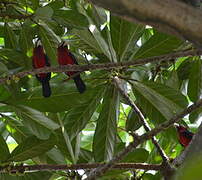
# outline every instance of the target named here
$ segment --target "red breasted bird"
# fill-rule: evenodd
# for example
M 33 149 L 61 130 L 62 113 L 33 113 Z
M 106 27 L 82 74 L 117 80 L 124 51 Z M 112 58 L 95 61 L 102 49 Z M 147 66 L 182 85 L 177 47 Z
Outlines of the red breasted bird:
M 70 65 L 68 64 L 74 65 L 74 64 L 78 65 L 78 63 L 76 59 L 72 53 L 68 50 L 67 45 L 66 46 L 64 42 L 58 47 L 57 51 L 58 57 L 58 61 L 59 65 Z M 79 74 L 74 77 L 73 78 L 74 81 L 79 92 L 82 93 L 86 90 L 86 87 L 83 81 L 80 76 L 80 74 Z M 75 73 L 79 73 L 75 71 L 67 71 L 69 72 L 64 72 L 69 76 L 73 76 Z
M 42 68 L 48 66 L 50 66 L 49 60 L 47 56 L 44 52 L 44 50 L 42 46 L 40 45 L 36 45 L 33 51 L 33 55 L 32 60 L 33 68 L 35 69 Z M 42 73 L 36 74 L 36 78 L 41 82 L 42 86 L 42 92 L 44 97 L 49 97 L 51 95 L 51 91 L 49 81 L 51 77 L 51 72 L 47 72 L 49 73 Z
M 194 133 L 193 133 L 189 131 L 188 130 L 188 129 L 181 125 L 177 125 L 175 126 L 177 129 L 179 141 L 182 146 L 187 147 L 191 141 L 193 136 L 194 136 Z

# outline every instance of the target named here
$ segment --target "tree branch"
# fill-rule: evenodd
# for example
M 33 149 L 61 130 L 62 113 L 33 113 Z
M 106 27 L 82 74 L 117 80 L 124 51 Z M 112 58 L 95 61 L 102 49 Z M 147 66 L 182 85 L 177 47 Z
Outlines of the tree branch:
M 93 4 L 100 6 L 109 10 L 113 13 L 118 15 L 131 21 L 138 22 L 136 21 L 146 24 L 150 25 L 164 32 L 177 35 L 179 37 L 189 40 L 201 48 L 202 40 L 202 12 L 195 8 L 182 2 L 175 0 L 134 0 L 90 0 Z
M 181 113 L 177 114 L 172 118 L 170 120 L 163 123 L 158 126 L 160 127 L 157 127 L 135 139 L 135 141 L 129 144 L 124 150 L 120 152 L 107 163 L 97 168 L 89 174 L 89 176 L 85 179 L 91 180 L 95 179 L 95 178 L 100 176 L 113 167 L 113 165 L 119 161 L 135 148 L 140 144 L 150 139 L 154 136 L 163 131 L 171 126 L 175 123 L 181 120 L 181 118 L 194 111 L 200 107 L 202 106 L 202 99 L 201 99 L 195 103 L 192 105 L 191 105 L 183 111 Z
M 65 170 L 63 171 L 70 170 L 77 170 L 81 169 L 85 170 L 89 169 L 93 169 L 101 165 L 104 165 L 104 163 L 94 163 L 88 164 L 84 163 L 86 164 L 81 164 L 63 165 L 55 165 L 51 164 L 37 165 L 26 165 L 6 166 L 0 167 L 0 173 L 4 173 L 8 172 L 8 168 L 11 173 L 18 172 L 22 172 L 39 171 L 52 171 Z M 128 169 L 126 170 L 135 169 L 154 170 L 156 170 L 157 171 L 162 169 L 162 165 L 158 164 L 137 163 L 136 163 L 118 163 L 114 165 L 113 169 Z
M 8 76 L 4 78 L 0 78 L 0 84 L 2 84 L 9 80 L 11 80 L 15 78 L 16 77 L 20 78 L 24 77 L 28 75 L 34 75 L 39 73 L 52 72 L 56 72 L 75 71 L 83 71 L 96 70 L 100 69 L 107 70 L 116 68 L 120 68 L 132 66 L 136 66 L 143 65 L 149 63 L 164 61 L 169 61 L 176 58 L 182 57 L 186 57 L 197 56 L 202 55 L 202 50 L 191 50 L 187 51 L 184 51 L 172 53 L 165 55 L 158 56 L 140 59 L 132 61 L 129 61 L 117 63 L 95 64 L 83 65 L 69 65 L 54 67 L 47 67 L 33 70 L 21 72 L 14 74 Z
M 140 120 L 143 125 L 144 129 L 148 132 L 152 130 L 151 129 L 146 121 L 144 116 L 143 114 L 137 106 L 130 98 L 122 88 L 121 89 L 122 85 L 121 80 L 117 77 L 116 77 L 112 80 L 114 80 L 114 83 L 120 93 L 126 101 L 132 108 L 135 113 L 136 113 Z M 165 168 L 164 170 L 165 172 L 168 171 L 170 172 L 173 168 L 171 166 L 169 162 L 169 159 L 166 154 L 161 147 L 157 141 L 158 140 L 154 137 L 151 138 L 151 139 L 154 145 L 156 146 L 157 150 L 161 156 L 163 160 L 164 166 L 165 164 Z
M 26 15 L 20 14 L 18 15 L 14 14 L 0 13 L 0 17 L 5 18 L 17 19 L 21 20 L 19 19 L 26 19 L 31 17 L 34 15 Z

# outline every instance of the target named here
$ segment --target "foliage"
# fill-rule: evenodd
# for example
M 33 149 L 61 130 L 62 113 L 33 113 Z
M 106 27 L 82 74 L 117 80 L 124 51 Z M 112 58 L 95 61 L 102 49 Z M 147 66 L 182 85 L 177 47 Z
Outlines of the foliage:
M 106 162 L 126 146 L 132 139 L 129 132 L 133 131 L 142 134 L 144 130 L 137 116 L 120 96 L 112 81 L 112 76 L 124 77 L 123 87 L 134 101 L 141 108 L 151 127 L 170 119 L 174 115 L 182 111 L 189 104 L 199 99 L 202 91 L 202 66 L 199 57 L 181 58 L 168 62 L 151 63 L 141 66 L 122 69 L 114 69 L 110 71 L 98 70 L 82 73 L 81 75 L 87 86 L 86 92 L 82 94 L 78 93 L 72 80 L 64 82 L 65 77 L 62 73 L 53 74 L 51 81 L 52 95 L 48 98 L 44 98 L 41 93 L 41 86 L 34 76 L 24 77 L 17 82 L 13 81 L 0 85 L 0 160 L 1 164 L 20 162 L 28 164 L 50 164 L 73 163 Z M 52 67 L 57 65 L 57 55 L 56 50 L 58 43 L 64 40 L 68 42 L 71 52 L 77 57 L 79 64 L 95 63 L 121 62 L 166 54 L 185 49 L 189 44 L 169 35 L 161 33 L 150 27 L 132 23 L 111 14 L 103 9 L 96 7 L 81 0 L 70 0 L 66 1 L 60 0 L 11 0 L 6 3 L 0 3 L 0 48 L 0 74 L 1 78 L 13 73 L 32 69 L 31 58 L 35 40 L 39 37 L 51 62 Z M 158 163 L 162 160 L 149 140 L 127 156 L 122 162 L 141 162 Z M 178 155 L 182 149 L 178 144 L 174 127 L 158 135 L 159 143 L 169 157 L 174 158 Z M 46 179 L 56 179 L 67 175 L 63 173 L 48 173 L 39 172 L 38 174 L 34 173 L 26 174 L 27 178 L 35 180 L 42 176 Z M 115 171 L 115 173 L 110 171 L 103 179 L 113 179 L 124 178 L 132 176 L 132 172 Z M 201 109 L 182 120 L 191 126 L 196 125 L 201 112 Z M 140 176 L 143 174 L 143 179 L 160 179 L 162 175 L 146 173 L 142 171 L 136 171 L 136 175 Z M 13 179 L 7 174 L 2 174 L 0 179 Z

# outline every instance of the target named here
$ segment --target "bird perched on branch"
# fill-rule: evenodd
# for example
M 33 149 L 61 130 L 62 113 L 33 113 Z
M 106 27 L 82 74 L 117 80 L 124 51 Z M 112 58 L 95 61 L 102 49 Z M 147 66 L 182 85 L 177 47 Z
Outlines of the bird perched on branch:
M 38 40 L 35 46 L 33 51 L 32 64 L 34 69 L 42 68 L 45 67 L 49 67 L 50 65 L 49 60 L 46 54 L 45 53 L 42 45 L 38 44 L 39 43 Z M 42 87 L 42 92 L 44 97 L 49 97 L 51 94 L 51 90 L 49 82 L 51 77 L 51 72 L 47 72 L 49 73 L 42 73 L 36 74 L 36 78 L 37 78 L 40 83 L 41 81 Z
M 76 59 L 72 53 L 68 50 L 67 46 L 63 41 L 59 46 L 57 50 L 58 60 L 59 65 L 74 65 L 74 64 L 78 65 L 78 63 Z M 73 76 L 73 79 L 79 92 L 82 93 L 86 90 L 86 88 L 85 84 L 81 78 L 79 72 L 73 71 L 69 71 L 64 73 L 68 75 L 69 76 Z M 76 75 L 77 74 L 79 75 Z
M 181 125 L 175 125 L 175 126 L 177 130 L 179 140 L 180 144 L 184 147 L 187 147 L 191 141 L 194 135 L 194 133 L 190 132 L 188 129 Z

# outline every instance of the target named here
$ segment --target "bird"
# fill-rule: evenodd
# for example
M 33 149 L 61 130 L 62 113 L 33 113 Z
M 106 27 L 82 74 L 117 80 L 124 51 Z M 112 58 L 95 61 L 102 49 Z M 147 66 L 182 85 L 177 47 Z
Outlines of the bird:
M 194 133 L 190 132 L 187 128 L 181 125 L 175 125 L 175 126 L 177 130 L 179 142 L 183 147 L 187 147 L 191 141 L 194 135 Z
M 59 65 L 74 65 L 74 64 L 78 65 L 78 63 L 74 55 L 70 52 L 65 43 L 66 42 L 62 42 L 58 47 L 57 52 L 57 56 Z M 80 74 L 78 74 L 78 71 L 68 71 L 64 73 L 68 75 L 69 76 L 73 76 L 73 79 L 77 88 L 79 92 L 79 93 L 83 93 L 86 89 L 86 86 L 82 79 L 81 80 Z M 77 73 L 78 75 L 76 75 Z
M 45 67 L 49 67 L 50 65 L 49 59 L 47 55 L 45 53 L 42 45 L 38 44 L 38 42 L 37 42 L 33 50 L 32 63 L 33 68 L 36 69 Z M 42 73 L 36 74 L 36 77 L 38 80 L 42 85 L 42 93 L 44 97 L 50 97 L 51 94 L 51 90 L 49 82 L 51 78 L 51 72 L 47 72 L 49 73 Z

